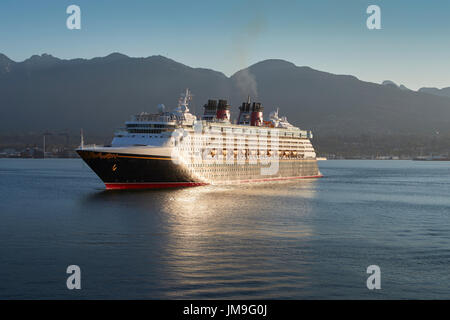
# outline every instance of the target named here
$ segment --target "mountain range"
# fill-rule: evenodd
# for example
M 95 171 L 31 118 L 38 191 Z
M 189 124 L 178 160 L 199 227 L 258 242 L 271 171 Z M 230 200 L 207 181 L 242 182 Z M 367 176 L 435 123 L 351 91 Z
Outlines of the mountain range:
M 450 97 L 450 87 L 443 88 L 441 89 L 429 87 L 425 87 L 420 89 L 419 88 L 419 92 L 427 93 L 437 95 L 448 97 Z
M 266 115 L 279 106 L 281 115 L 286 115 L 290 122 L 303 128 L 313 130 L 316 135 L 328 136 L 343 135 L 431 135 L 437 132 L 450 134 L 450 89 L 421 88 L 418 92 L 387 83 L 379 84 L 362 81 L 351 75 L 338 75 L 276 59 L 261 61 L 228 77 L 221 72 L 202 68 L 193 68 L 162 56 L 152 56 L 144 58 L 132 58 L 116 52 L 107 56 L 90 59 L 63 60 L 47 54 L 35 55 L 22 62 L 15 62 L 0 53 L 0 134 L 35 132 L 43 132 L 47 130 L 67 130 L 77 133 L 81 127 L 88 134 L 110 136 L 115 128 L 121 126 L 131 115 L 144 111 L 155 111 L 158 104 L 163 103 L 170 109 L 176 105 L 180 93 L 187 87 L 194 93 L 191 110 L 200 116 L 204 103 L 209 99 L 227 98 L 233 107 L 232 112 L 236 118 L 239 105 L 250 95 L 253 100 L 262 102 Z
M 433 87 L 423 87 L 418 90 L 418 92 L 432 94 L 446 97 L 450 97 L 450 87 L 443 88 L 441 89 Z M 389 80 L 382 81 L 382 85 L 388 86 L 402 90 L 406 90 L 413 91 L 402 84 L 398 85 L 394 82 Z

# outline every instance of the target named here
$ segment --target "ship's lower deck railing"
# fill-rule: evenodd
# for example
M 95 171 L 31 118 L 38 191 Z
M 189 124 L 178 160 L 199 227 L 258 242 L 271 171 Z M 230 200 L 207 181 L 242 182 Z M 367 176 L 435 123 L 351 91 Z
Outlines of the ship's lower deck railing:
M 85 145 L 87 144 L 80 146 L 79 145 L 79 149 L 94 149 L 104 147 L 104 145 L 91 144 Z

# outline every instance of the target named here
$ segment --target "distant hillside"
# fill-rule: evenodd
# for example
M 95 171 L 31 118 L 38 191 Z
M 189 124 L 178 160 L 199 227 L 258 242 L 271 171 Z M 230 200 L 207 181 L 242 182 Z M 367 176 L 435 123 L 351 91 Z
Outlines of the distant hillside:
M 396 134 L 430 134 L 436 131 L 449 132 L 450 117 L 450 99 L 436 96 L 427 95 L 407 90 L 401 90 L 377 84 L 360 81 L 353 76 L 331 74 L 314 70 L 308 67 L 298 67 L 288 62 L 277 60 L 268 60 L 255 64 L 249 68 L 249 73 L 253 75 L 257 83 L 259 97 L 270 111 L 275 106 L 279 106 L 284 114 L 288 115 L 290 120 L 304 127 L 313 129 L 317 134 L 328 135 L 332 134 L 349 135 L 369 134 L 373 135 Z
M 419 92 L 431 94 L 447 97 L 450 97 L 450 87 L 440 89 L 436 88 L 427 88 L 426 87 L 419 89 Z
M 389 80 L 386 80 L 382 82 L 382 85 L 389 86 L 395 88 L 397 88 L 401 90 L 412 90 L 408 88 L 402 84 L 398 85 L 394 82 Z
M 10 72 L 10 71 L 15 63 L 15 62 L 11 60 L 6 56 L 5 55 L 0 53 L 0 75 L 6 73 Z
M 117 52 L 105 57 L 90 59 L 61 60 L 50 55 L 33 56 L 19 64 L 0 54 L 0 133 L 23 132 L 42 132 L 47 129 L 77 132 L 82 126 L 87 134 L 110 135 L 115 127 L 121 126 L 133 113 L 154 110 L 157 104 L 163 103 L 169 108 L 174 107 L 181 91 L 187 87 L 192 90 L 194 97 L 191 109 L 199 115 L 207 98 L 225 98 L 232 102 L 234 117 L 238 116 L 238 105 L 250 94 L 264 104 L 266 114 L 277 107 L 293 123 L 315 131 L 316 135 L 334 135 L 429 134 L 437 131 L 450 133 L 450 98 L 426 93 L 403 90 L 389 86 L 361 81 L 352 76 L 331 74 L 306 67 L 298 67 L 291 63 L 280 60 L 267 60 L 253 65 L 229 77 L 217 71 L 190 67 L 161 56 L 153 56 L 145 58 L 130 58 Z
M 59 60 L 50 56 L 34 56 L 24 62 L 14 64 L 9 72 L 0 75 L 0 99 L 1 125 L 0 132 L 19 131 L 42 131 L 48 128 L 56 130 L 68 129 L 78 132 L 82 126 L 88 133 L 111 135 L 113 128 L 120 126 L 133 114 L 143 111 L 156 110 L 155 106 L 161 102 L 169 106 L 175 106 L 180 93 L 188 86 L 195 93 L 195 103 L 199 105 L 210 97 L 225 97 L 229 95 L 229 79 L 221 73 L 205 69 L 195 69 L 160 56 L 154 56 L 146 58 L 132 58 L 119 54 L 112 54 L 106 57 L 90 59 Z

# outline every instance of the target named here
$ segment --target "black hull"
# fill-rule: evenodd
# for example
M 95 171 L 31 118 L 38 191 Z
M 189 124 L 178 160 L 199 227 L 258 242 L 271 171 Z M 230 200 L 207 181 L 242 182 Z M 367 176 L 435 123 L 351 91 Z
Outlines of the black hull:
M 280 167 L 276 175 L 271 176 L 261 175 L 261 165 L 245 163 L 229 165 L 225 164 L 219 165 L 215 163 L 198 165 L 177 165 L 170 157 L 137 155 L 138 154 L 122 154 L 84 150 L 77 150 L 78 154 L 99 177 L 104 182 L 107 189 L 161 188 L 195 186 L 210 184 L 228 184 L 285 180 L 321 177 L 316 160 L 280 160 Z

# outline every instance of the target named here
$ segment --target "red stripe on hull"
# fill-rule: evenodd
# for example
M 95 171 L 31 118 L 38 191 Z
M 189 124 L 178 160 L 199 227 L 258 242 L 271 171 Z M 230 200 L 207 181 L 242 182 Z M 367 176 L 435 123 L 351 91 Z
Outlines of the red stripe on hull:
M 186 187 L 191 187 L 207 185 L 207 183 L 182 182 L 175 182 L 171 183 L 105 183 L 106 189 L 110 190 L 129 189 L 153 189 L 157 188 L 161 189 L 163 188 Z
M 105 183 L 106 189 L 111 190 L 136 189 L 152 189 L 159 188 L 157 189 L 180 187 L 192 187 L 209 185 L 209 183 L 193 182 L 177 182 L 161 183 L 155 182 L 157 183 Z M 227 181 L 220 182 L 214 183 L 219 185 L 230 184 L 239 184 L 261 182 L 279 181 L 299 179 L 309 179 L 322 178 L 324 175 L 317 175 L 313 176 L 309 176 L 287 177 L 276 178 L 256 179 L 247 180 Z

